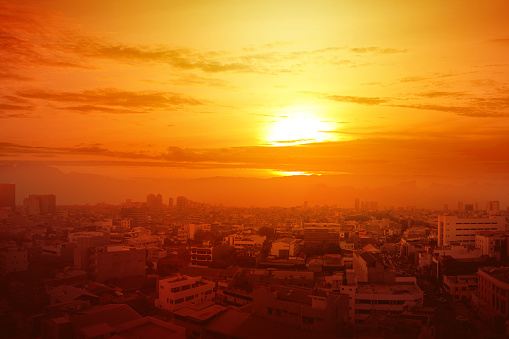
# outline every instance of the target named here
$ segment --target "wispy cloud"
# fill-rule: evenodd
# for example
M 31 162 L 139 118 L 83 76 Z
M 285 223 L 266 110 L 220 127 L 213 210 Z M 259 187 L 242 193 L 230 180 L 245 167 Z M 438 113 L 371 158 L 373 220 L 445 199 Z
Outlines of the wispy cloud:
M 76 111 L 86 113 L 86 112 L 121 113 L 143 113 L 157 110 L 190 106 L 203 105 L 204 101 L 192 98 L 181 94 L 168 92 L 144 91 L 130 91 L 108 88 L 75 92 L 65 92 L 35 89 L 27 90 L 20 90 L 15 93 L 17 98 L 35 100 L 41 100 L 63 105 L 58 108 L 62 109 Z
M 330 95 L 321 93 L 304 91 L 301 93 L 309 94 L 313 95 L 322 99 L 330 100 L 340 102 L 348 103 L 352 103 L 364 105 L 379 105 L 384 103 L 388 103 L 390 100 L 386 98 L 374 97 L 353 96 L 337 95 Z

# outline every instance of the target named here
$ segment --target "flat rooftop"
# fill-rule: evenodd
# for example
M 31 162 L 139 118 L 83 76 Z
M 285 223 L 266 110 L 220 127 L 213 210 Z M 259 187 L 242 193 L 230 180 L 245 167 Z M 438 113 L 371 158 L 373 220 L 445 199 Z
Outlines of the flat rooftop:
M 397 284 L 386 285 L 380 284 L 359 284 L 356 293 L 359 294 L 375 294 L 406 295 L 404 294 L 410 295 L 419 293 L 423 293 L 422 292 L 419 287 L 414 284 L 402 284 L 401 283 Z

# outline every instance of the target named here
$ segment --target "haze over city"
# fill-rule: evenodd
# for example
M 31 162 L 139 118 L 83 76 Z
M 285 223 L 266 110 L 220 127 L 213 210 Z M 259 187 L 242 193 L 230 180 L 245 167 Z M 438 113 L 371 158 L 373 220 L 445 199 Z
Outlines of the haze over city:
M 295 1 L 283 0 L 0 0 L 0 337 L 18 339 L 153 339 L 365 339 L 509 339 L 509 0 L 472 1 L 336 0 Z
M 62 204 L 109 202 L 118 204 L 126 197 L 141 200 L 150 191 L 171 195 L 185 195 L 202 202 L 244 206 L 295 205 L 305 200 L 318 204 L 336 204 L 351 208 L 355 198 L 380 200 L 384 205 L 438 207 L 461 200 L 478 201 L 496 199 L 507 206 L 508 174 L 508 34 L 506 16 L 509 4 L 505 1 L 465 3 L 461 1 L 406 2 L 286 1 L 126 1 L 121 4 L 113 1 L 20 1 L 1 1 L 2 26 L 0 122 L 0 181 L 15 183 L 22 194 L 17 196 L 17 204 L 28 193 L 57 194 Z

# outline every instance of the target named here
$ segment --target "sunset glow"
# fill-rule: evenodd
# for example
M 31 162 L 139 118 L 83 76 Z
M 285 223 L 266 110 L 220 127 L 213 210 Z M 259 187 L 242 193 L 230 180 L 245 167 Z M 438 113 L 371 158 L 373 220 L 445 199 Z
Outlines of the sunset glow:
M 268 140 L 272 145 L 285 145 L 289 146 L 294 145 L 325 141 L 330 140 L 331 136 L 326 134 L 332 130 L 328 122 L 321 121 L 315 117 L 297 114 L 292 116 L 282 118 L 271 124 Z
M 349 1 L 167 1 L 159 0 L 118 2 L 91 0 L 84 6 L 65 0 L 0 1 L 2 25 L 0 120 L 0 165 L 15 177 L 22 172 L 15 166 L 42 166 L 68 175 L 79 174 L 106 177 L 110 180 L 136 180 L 147 181 L 228 177 L 258 179 L 283 179 L 278 173 L 326 173 L 318 180 L 314 175 L 303 179 L 330 186 L 380 187 L 412 181 L 427 189 L 436 185 L 509 185 L 509 160 L 506 153 L 509 142 L 509 67 L 506 59 L 509 54 L 509 2 L 503 0 L 469 3 L 460 0 L 419 2 L 370 0 L 360 3 Z M 70 202 L 81 199 L 80 193 L 70 193 Z M 237 196 L 224 201 L 242 201 Z

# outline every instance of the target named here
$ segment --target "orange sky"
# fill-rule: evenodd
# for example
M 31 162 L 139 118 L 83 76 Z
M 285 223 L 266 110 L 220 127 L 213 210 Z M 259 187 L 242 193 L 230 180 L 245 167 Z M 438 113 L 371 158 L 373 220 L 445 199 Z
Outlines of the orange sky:
M 216 176 L 267 177 L 294 174 L 351 175 L 445 183 L 474 181 L 507 184 L 509 168 L 509 25 L 507 19 L 509 3 L 505 0 L 483 2 L 445 1 L 249 1 L 116 1 L 18 0 L 0 2 L 1 41 L 0 156 L 1 164 L 40 163 L 54 166 L 66 172 L 96 173 L 118 178 L 144 177 L 157 178 L 196 178 Z

